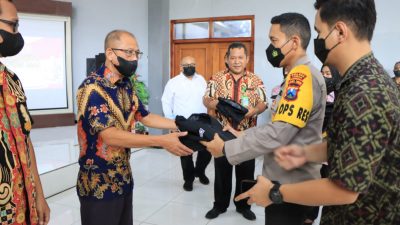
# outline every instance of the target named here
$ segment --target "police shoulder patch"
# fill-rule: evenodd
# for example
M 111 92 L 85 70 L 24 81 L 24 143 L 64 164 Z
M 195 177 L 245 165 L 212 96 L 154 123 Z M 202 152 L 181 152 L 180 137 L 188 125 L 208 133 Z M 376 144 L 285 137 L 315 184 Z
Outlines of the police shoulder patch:
M 308 66 L 304 65 L 299 65 L 292 69 L 287 76 L 284 89 L 283 96 L 280 100 L 275 114 L 272 119 L 273 122 L 278 121 L 289 123 L 298 127 L 303 128 L 306 124 L 311 114 L 313 103 L 313 96 L 312 75 L 310 70 Z
M 284 98 L 288 101 L 293 101 L 297 99 L 299 91 L 302 86 L 304 82 L 303 82 L 307 77 L 308 76 L 304 73 L 300 72 L 296 72 L 294 73 L 290 73 L 288 76 L 288 80 L 285 92 L 285 96 Z

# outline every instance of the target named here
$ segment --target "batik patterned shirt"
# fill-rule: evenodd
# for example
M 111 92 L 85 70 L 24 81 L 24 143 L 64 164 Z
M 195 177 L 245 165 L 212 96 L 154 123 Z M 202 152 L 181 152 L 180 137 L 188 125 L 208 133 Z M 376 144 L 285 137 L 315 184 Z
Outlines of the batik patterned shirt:
M 321 225 L 400 225 L 400 96 L 399 91 L 377 59 L 370 53 L 358 61 L 345 73 L 334 107 L 331 121 L 328 127 L 328 151 L 329 179 L 346 189 L 359 193 L 358 199 L 352 204 L 336 206 L 328 206 L 323 208 Z
M 213 76 L 208 83 L 206 92 L 205 96 L 213 99 L 217 99 L 220 97 L 230 99 L 248 108 L 250 106 L 254 108 L 257 105 L 262 102 L 267 104 L 266 91 L 263 83 L 261 79 L 256 75 L 250 72 L 246 71 L 245 74 L 236 81 L 229 71 L 225 70 L 217 73 Z M 236 129 L 241 131 L 256 126 L 257 121 L 257 117 L 253 117 L 251 118 L 244 118 L 241 123 L 233 127 Z M 224 125 L 228 124 L 233 125 L 229 119 L 225 117 L 216 110 L 216 115 L 219 120 Z
M 130 157 L 130 149 L 114 146 L 107 145 L 102 139 L 99 133 L 104 130 L 111 127 L 130 132 L 135 126 L 135 122 L 148 115 L 148 113 L 136 95 L 132 88 L 131 82 L 126 78 L 122 78 L 114 84 L 110 82 L 107 78 L 111 71 L 104 67 L 84 80 L 78 90 L 77 98 L 78 108 L 78 137 L 80 149 L 79 163 L 80 167 L 77 184 L 77 190 L 80 198 L 99 200 L 107 200 L 119 197 L 131 193 L 133 188 L 133 180 L 129 161 Z
M 393 78 L 393 80 L 397 86 L 397 87 L 400 91 L 400 82 L 398 82 L 396 78 L 397 77 Z
M 37 195 L 36 191 L 32 164 L 30 152 L 29 136 L 32 125 L 32 119 L 27 108 L 26 97 L 21 83 L 16 74 L 9 70 L 0 62 L 0 125 L 1 129 L 0 142 L 0 224 L 4 224 L 23 225 L 30 224 L 34 225 L 38 224 L 38 220 L 36 208 L 36 199 Z

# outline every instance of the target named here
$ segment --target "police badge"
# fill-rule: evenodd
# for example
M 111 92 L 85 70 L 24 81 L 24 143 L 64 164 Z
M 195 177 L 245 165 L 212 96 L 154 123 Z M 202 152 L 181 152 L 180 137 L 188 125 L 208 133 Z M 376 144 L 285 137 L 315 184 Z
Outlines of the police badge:
M 289 75 L 289 78 L 288 85 L 285 92 L 286 93 L 284 97 L 287 101 L 294 101 L 297 99 L 300 88 L 303 84 L 303 80 L 308 76 L 302 73 L 293 73 Z

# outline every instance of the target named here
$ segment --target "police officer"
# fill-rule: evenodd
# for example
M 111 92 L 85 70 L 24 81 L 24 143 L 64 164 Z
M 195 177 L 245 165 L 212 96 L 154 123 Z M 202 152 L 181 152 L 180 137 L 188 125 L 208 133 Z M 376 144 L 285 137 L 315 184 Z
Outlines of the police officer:
M 271 43 L 266 52 L 269 62 L 275 67 L 281 67 L 289 71 L 285 79 L 280 92 L 276 99 L 278 104 L 272 108 L 272 121 L 260 127 L 249 129 L 243 132 L 235 132 L 240 137 L 224 143 L 217 135 L 212 142 L 203 142 L 211 153 L 216 157 L 226 156 L 230 164 L 235 165 L 264 154 L 263 175 L 277 182 L 272 190 L 278 190 L 280 183 L 284 184 L 315 179 L 319 177 L 320 165 L 310 163 L 306 164 L 300 169 L 288 172 L 277 164 L 274 159 L 274 149 L 282 145 L 293 143 L 301 145 L 314 143 L 322 140 L 321 133 L 324 116 L 326 95 L 326 89 L 324 79 L 320 72 L 311 63 L 307 56 L 306 51 L 310 39 L 311 33 L 309 22 L 303 15 L 296 13 L 286 13 L 272 18 L 269 35 Z M 268 206 L 265 210 L 266 224 L 293 225 L 303 224 L 306 213 L 310 211 L 312 207 L 286 203 L 277 194 L 272 192 L 275 203 L 281 203 Z

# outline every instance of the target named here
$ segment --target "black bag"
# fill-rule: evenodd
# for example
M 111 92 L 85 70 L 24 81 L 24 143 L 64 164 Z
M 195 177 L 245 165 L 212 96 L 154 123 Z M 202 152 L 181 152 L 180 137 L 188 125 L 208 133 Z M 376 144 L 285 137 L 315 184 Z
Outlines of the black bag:
M 182 132 L 188 131 L 187 135 L 179 138 L 182 143 L 183 144 L 194 151 L 206 150 L 205 146 L 203 146 L 199 141 L 210 141 L 214 139 L 215 133 L 218 133 L 221 138 L 225 141 L 237 138 L 233 134 L 227 131 L 223 131 L 223 126 L 219 121 L 205 113 L 199 114 L 193 114 L 187 119 L 182 116 L 176 116 L 175 122 L 178 128 Z
M 232 100 L 224 98 L 219 97 L 218 99 L 219 101 L 216 107 L 219 113 L 228 118 L 232 121 L 233 126 L 237 126 L 243 120 L 245 115 L 248 113 L 248 109 L 239 104 Z

